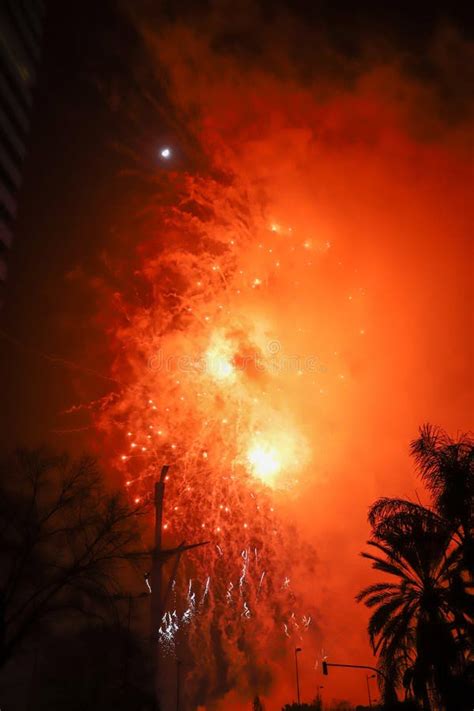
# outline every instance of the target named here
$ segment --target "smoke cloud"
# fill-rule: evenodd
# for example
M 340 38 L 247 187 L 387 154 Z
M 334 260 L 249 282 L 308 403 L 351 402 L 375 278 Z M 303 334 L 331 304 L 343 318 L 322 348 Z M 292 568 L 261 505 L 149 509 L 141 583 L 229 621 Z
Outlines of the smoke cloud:
M 293 696 L 293 647 L 302 645 L 301 666 L 303 696 L 312 698 L 322 681 L 318 665 L 323 655 L 343 663 L 373 663 L 365 630 L 366 613 L 353 598 L 372 575 L 358 555 L 367 536 L 366 509 L 379 495 L 427 498 L 414 478 L 407 445 L 427 419 L 454 433 L 470 426 L 472 341 L 467 326 L 472 308 L 470 235 L 472 176 L 466 67 L 472 47 L 450 21 L 440 18 L 413 39 L 408 26 L 388 24 L 384 34 L 376 19 L 361 25 L 350 12 L 334 13 L 318 2 L 311 17 L 282 5 L 219 2 L 181 7 L 178 18 L 170 8 L 138 2 L 131 18 L 142 40 L 134 69 L 140 96 L 130 99 L 129 112 L 142 134 L 152 131 L 154 118 L 167 121 L 166 140 L 174 152 L 172 161 L 160 168 L 138 165 L 145 187 L 135 235 L 123 237 L 123 249 L 131 253 L 121 268 L 121 325 L 115 334 L 118 355 L 113 373 L 124 386 L 118 404 L 101 422 L 108 428 L 132 422 L 133 432 L 159 426 L 136 401 L 157 389 L 158 408 L 192 394 L 186 405 L 172 403 L 167 421 L 178 441 L 193 435 L 192 449 L 175 458 L 189 473 L 204 445 L 201 423 L 211 409 L 212 437 L 222 456 L 209 480 L 235 463 L 245 470 L 245 497 L 253 475 L 248 436 L 263 433 L 264 466 L 278 469 L 267 456 L 281 445 L 284 464 L 275 474 L 276 486 L 258 488 L 266 507 L 274 506 L 283 538 L 295 527 L 300 544 L 270 545 L 266 553 L 277 578 L 293 554 L 300 558 L 291 582 L 294 596 L 315 616 L 311 634 L 272 641 L 272 621 L 282 615 L 266 605 L 249 643 L 235 651 L 234 662 L 244 675 L 233 678 L 231 649 L 224 660 L 221 631 L 213 625 L 208 654 L 216 660 L 214 680 L 201 676 L 199 698 L 214 693 L 218 709 L 242 708 L 245 698 L 258 691 L 275 707 Z M 184 395 L 170 387 L 171 373 L 155 373 L 148 362 L 161 348 L 170 359 L 185 355 L 193 362 L 211 347 L 230 370 L 246 360 L 237 385 L 226 391 L 215 372 L 184 374 Z M 324 679 L 324 697 L 345 697 L 361 704 L 365 699 L 365 682 L 360 675 L 340 672 Z M 228 531 L 234 559 L 243 562 L 235 527 L 245 521 L 249 505 L 242 493 L 226 486 L 218 491 L 240 503 L 239 514 Z M 194 396 L 206 377 L 211 382 L 212 404 L 197 404 Z M 227 571 L 214 595 L 224 595 L 232 574 Z M 224 434 L 218 418 L 236 424 L 230 436 Z M 191 483 L 199 487 L 206 470 L 197 468 Z M 130 457 L 118 434 L 114 453 L 124 451 Z M 302 572 L 311 560 L 312 575 Z

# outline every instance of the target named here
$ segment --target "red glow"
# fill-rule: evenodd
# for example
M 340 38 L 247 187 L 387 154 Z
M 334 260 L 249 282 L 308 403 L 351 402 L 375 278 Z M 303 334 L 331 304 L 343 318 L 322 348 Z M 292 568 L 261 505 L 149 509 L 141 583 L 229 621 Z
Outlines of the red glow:
M 468 165 L 449 135 L 441 132 L 433 142 L 420 142 L 395 93 L 403 87 L 410 105 L 416 105 L 417 88 L 384 69 L 365 76 L 353 90 L 316 101 L 314 91 L 256 73 L 235 84 L 235 66 L 222 77 L 206 47 L 195 38 L 186 44 L 175 33 L 160 48 L 171 69 L 176 101 L 185 108 L 199 98 L 202 115 L 196 131 L 213 167 L 226 174 L 224 179 L 203 175 L 175 175 L 176 205 L 156 208 L 153 235 L 139 247 L 140 266 L 135 275 L 148 297 L 120 301 L 126 316 L 117 330 L 117 371 L 124 386 L 120 398 L 103 417 L 118 430 L 121 448 L 116 460 L 134 496 L 146 495 L 163 462 L 171 464 L 165 513 L 174 542 L 199 540 L 206 529 L 213 543 L 183 566 L 178 616 L 189 646 L 203 662 L 189 676 L 190 687 L 206 676 L 208 696 L 225 696 L 218 683 L 224 667 L 229 688 L 251 698 L 257 682 L 272 699 L 288 700 L 287 652 L 304 639 L 303 683 L 317 685 L 315 667 L 324 653 L 348 660 L 371 660 L 364 628 L 364 614 L 352 601 L 366 574 L 356 556 L 364 542 L 366 506 L 377 496 L 412 486 L 404 445 L 427 416 L 449 428 L 466 424 L 456 419 L 468 411 L 466 395 L 459 391 L 448 407 L 439 392 L 467 368 L 462 341 L 455 353 L 440 338 L 434 364 L 426 364 L 433 347 L 432 331 L 444 319 L 458 336 L 466 306 L 459 297 L 456 281 L 465 279 L 466 221 L 463 210 L 468 194 Z M 175 53 L 183 45 L 198 58 L 204 87 Z M 341 693 L 363 702 L 356 678 L 339 679 Z M 231 695 L 221 708 L 241 708 Z M 273 688 L 267 679 L 268 666 L 278 679 Z M 173 633 L 166 636 L 172 652 Z

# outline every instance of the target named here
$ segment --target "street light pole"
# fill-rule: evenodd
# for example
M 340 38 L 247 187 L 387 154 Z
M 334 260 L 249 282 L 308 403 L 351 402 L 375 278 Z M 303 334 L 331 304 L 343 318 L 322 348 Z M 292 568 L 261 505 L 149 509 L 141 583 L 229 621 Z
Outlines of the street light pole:
M 156 708 L 159 711 L 160 707 L 161 688 L 159 667 L 160 659 L 160 653 L 158 641 L 158 630 L 160 625 L 162 613 L 162 532 L 163 506 L 165 487 L 165 480 L 169 468 L 166 464 L 162 468 L 159 480 L 154 485 L 155 528 L 154 535 L 154 543 L 152 559 L 151 582 L 151 634 L 154 675 L 154 688 Z
M 370 696 L 370 688 L 369 679 L 373 678 L 371 677 L 367 674 L 365 676 L 365 680 L 367 683 L 367 694 L 369 698 L 369 708 L 372 708 L 372 700 Z
M 319 710 L 322 711 L 323 706 L 322 699 L 322 695 L 321 690 L 325 687 L 321 685 L 317 687 L 317 700 L 319 703 Z
M 372 702 L 370 688 L 369 680 L 376 677 L 375 673 L 374 675 L 366 675 L 367 690 L 368 694 L 369 708 L 372 708 Z
M 176 677 L 176 711 L 179 711 L 180 707 L 180 678 L 181 662 L 178 658 L 177 660 Z
M 208 541 L 191 544 L 182 543 L 174 548 L 164 549 L 162 545 L 163 508 L 165 488 L 165 482 L 167 478 L 168 465 L 164 465 L 161 470 L 160 477 L 154 488 L 155 526 L 154 549 L 153 547 L 150 593 L 151 601 L 150 609 L 152 652 L 154 663 L 154 679 L 155 711 L 161 711 L 161 690 L 159 665 L 160 661 L 160 649 L 158 633 L 163 614 L 177 570 L 181 556 L 184 552 L 207 544 Z M 162 574 L 165 561 L 175 558 L 174 568 L 163 595 L 163 578 Z M 178 689 L 177 702 L 179 705 L 179 672 L 178 675 Z
M 300 689 L 299 680 L 298 659 L 298 653 L 302 651 L 302 649 L 298 647 L 296 648 L 295 649 L 295 662 L 296 678 L 297 700 L 298 704 L 300 704 Z

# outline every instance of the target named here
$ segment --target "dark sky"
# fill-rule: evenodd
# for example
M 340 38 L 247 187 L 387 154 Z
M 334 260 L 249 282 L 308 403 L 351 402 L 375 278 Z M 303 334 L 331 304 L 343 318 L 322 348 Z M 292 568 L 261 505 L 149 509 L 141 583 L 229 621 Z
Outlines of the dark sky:
M 2 438 L 7 446 L 22 441 L 55 440 L 68 444 L 81 438 L 53 431 L 84 426 L 87 417 L 65 418 L 59 413 L 76 403 L 96 398 L 109 389 L 109 381 L 85 372 L 89 368 L 107 374 L 107 348 L 103 324 L 93 322 L 97 312 L 97 293 L 79 286 L 74 276 L 83 270 L 90 274 L 105 256 L 103 250 L 113 248 L 115 228 L 133 212 L 131 194 L 137 188 L 119 174 L 129 161 L 122 148 L 133 146 L 146 170 L 152 168 L 156 150 L 174 122 L 163 95 L 155 84 L 153 89 L 163 109 L 148 120 L 141 94 L 145 71 L 138 80 L 134 68 L 140 53 L 137 34 L 109 0 L 66 3 L 56 0 L 48 3 L 43 58 L 38 84 L 14 246 L 10 256 L 6 303 L 0 316 L 3 338 L 0 364 L 4 395 Z M 453 83 L 425 54 L 434 29 L 447 20 L 466 37 L 472 27 L 466 3 L 428 2 L 296 2 L 285 3 L 261 2 L 259 16 L 271 22 L 278 13 L 289 12 L 303 32 L 295 38 L 288 27 L 288 47 L 301 71 L 309 70 L 314 33 L 322 34 L 353 69 L 363 63 L 372 46 L 381 51 L 397 51 L 406 70 L 438 85 L 441 104 L 445 94 L 450 96 L 449 105 L 462 112 L 463 83 Z M 247 53 L 252 61 L 259 62 L 259 35 L 223 27 L 214 40 L 222 52 Z M 172 2 L 164 5 L 147 2 L 137 4 L 164 19 L 187 18 L 199 26 L 206 21 L 207 3 Z M 74 366 L 47 359 L 48 355 L 71 361 Z M 242 16 L 256 4 L 242 3 Z M 123 7 L 136 9 L 137 3 L 121 3 Z
M 60 423 L 57 413 L 78 399 L 73 381 L 75 370 L 49 361 L 44 355 L 53 354 L 72 360 L 82 367 L 94 367 L 100 356 L 100 332 L 94 334 L 94 348 L 88 347 L 91 331 L 89 317 L 95 313 L 94 297 L 87 303 L 87 292 L 76 289 L 66 277 L 73 270 L 99 255 L 103 240 L 110 232 L 121 208 L 117 177 L 122 159 L 114 146 L 120 136 L 116 115 L 108 109 L 106 90 L 102 91 L 101 82 L 121 66 L 116 47 L 130 46 L 130 39 L 111 11 L 107 2 L 73 3 L 54 2 L 49 5 L 45 29 L 43 58 L 35 100 L 29 153 L 26 163 L 14 246 L 10 257 L 5 309 L 1 315 L 3 330 L 22 345 L 3 340 L 1 349 L 5 423 L 1 433 L 7 445 L 23 441 L 42 441 L 50 438 L 50 430 Z M 101 380 L 97 378 L 91 385 L 90 395 L 101 392 Z
M 32 119 L 32 127 L 4 305 L 1 315 L 0 375 L 3 400 L 2 447 L 44 442 L 68 449 L 94 448 L 95 435 L 89 421 L 88 405 L 115 388 L 109 377 L 111 350 L 101 281 L 102 273 L 122 291 L 128 287 L 141 234 L 137 217 L 147 202 L 150 179 L 159 170 L 158 148 L 169 141 L 181 151 L 178 168 L 208 170 L 194 132 L 199 125 L 188 97 L 168 92 L 182 101 L 175 112 L 166 90 L 166 75 L 148 64 L 159 55 L 144 51 L 137 26 L 151 24 L 152 36 L 181 19 L 205 46 L 208 76 L 200 65 L 189 94 L 206 87 L 202 102 L 211 115 L 213 110 L 225 137 L 227 115 L 220 117 L 207 77 L 218 77 L 215 60 L 230 55 L 237 78 L 254 79 L 260 66 L 284 89 L 288 76 L 298 87 L 310 85 L 314 71 L 336 96 L 374 65 L 395 62 L 402 79 L 415 78 L 428 93 L 409 94 L 409 131 L 416 134 L 417 145 L 403 141 L 383 166 L 368 132 L 379 129 L 379 113 L 364 126 L 365 114 L 353 131 L 346 114 L 358 103 L 344 102 L 321 174 L 341 200 L 327 206 L 351 256 L 353 240 L 361 249 L 356 258 L 366 271 L 378 332 L 365 339 L 360 386 L 354 387 L 346 414 L 335 399 L 334 422 L 339 423 L 340 436 L 321 438 L 333 479 L 315 485 L 311 507 L 297 513 L 310 533 L 314 528 L 316 502 L 324 524 L 314 537 L 322 559 L 330 557 L 324 541 L 337 541 L 341 570 L 333 569 L 327 586 L 335 585 L 334 605 L 359 584 L 360 562 L 356 555 L 365 537 L 365 514 L 369 498 L 382 493 L 400 495 L 400 481 L 412 483 L 399 472 L 409 470 L 407 443 L 424 417 L 446 418 L 447 426 L 457 423 L 456 403 L 467 400 L 464 382 L 466 288 L 465 236 L 458 229 L 458 214 L 468 188 L 456 185 L 456 172 L 430 180 L 430 149 L 444 157 L 445 135 L 456 137 L 456 123 L 465 124 L 472 101 L 468 73 L 473 63 L 466 40 L 472 39 L 472 25 L 466 2 L 327 2 L 218 0 L 203 2 L 122 1 L 120 14 L 111 0 L 76 2 L 53 1 L 48 4 L 43 56 Z M 347 175 L 345 162 L 337 160 L 360 130 L 369 157 L 365 174 Z M 246 138 L 248 114 L 235 110 L 236 139 Z M 347 618 L 333 608 L 336 632 L 346 639 Z M 327 535 L 326 511 L 344 524 Z M 285 176 L 270 187 L 277 196 L 285 195 Z M 312 196 L 301 197 L 301 213 L 311 213 Z M 358 619 L 360 643 L 368 653 L 364 624 Z M 263 114 L 262 148 L 271 144 Z M 402 411 L 406 429 L 389 421 Z M 441 308 L 444 331 L 439 335 L 437 308 Z M 127 274 L 123 282 L 115 268 L 117 260 Z M 396 335 L 405 349 L 397 361 Z M 385 424 L 385 439 L 372 445 Z M 279 153 L 271 177 L 279 177 Z M 359 464 L 356 472 L 348 465 L 347 458 Z M 313 187 L 321 175 L 314 169 Z M 411 185 L 422 186 L 418 197 Z M 365 466 L 365 482 L 358 480 Z

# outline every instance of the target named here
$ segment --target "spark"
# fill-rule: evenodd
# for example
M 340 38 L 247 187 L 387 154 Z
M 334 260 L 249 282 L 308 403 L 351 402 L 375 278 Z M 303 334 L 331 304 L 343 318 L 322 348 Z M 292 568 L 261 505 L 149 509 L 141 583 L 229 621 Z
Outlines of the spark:
M 210 576 L 208 576 L 206 580 L 204 591 L 201 600 L 201 605 L 204 603 L 205 599 L 208 594 L 210 585 Z
M 189 624 L 192 618 L 194 613 L 193 609 L 190 606 L 183 614 L 181 622 L 186 625 Z
M 162 642 L 163 648 L 169 652 L 174 649 L 175 636 L 179 629 L 178 617 L 175 609 L 173 612 L 165 612 L 162 618 L 162 622 L 159 628 L 158 633 L 160 641 Z
M 147 586 L 148 590 L 151 595 L 152 591 L 151 585 L 149 579 L 149 574 L 146 574 L 145 577 L 145 582 Z
M 239 580 L 239 584 L 240 592 L 241 596 L 243 593 L 243 586 L 244 582 L 247 572 L 247 566 L 248 554 L 246 550 L 242 550 L 241 556 L 244 562 L 243 563 L 241 576 Z

